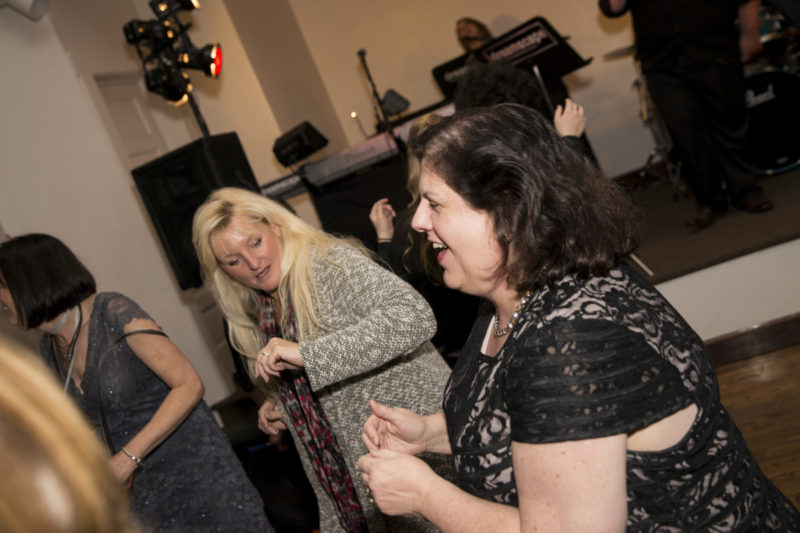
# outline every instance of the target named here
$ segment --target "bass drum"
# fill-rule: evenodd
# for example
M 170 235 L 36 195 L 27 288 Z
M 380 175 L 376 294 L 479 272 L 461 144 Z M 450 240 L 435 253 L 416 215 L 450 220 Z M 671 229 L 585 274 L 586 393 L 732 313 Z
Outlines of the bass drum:
M 786 171 L 800 165 L 800 76 L 784 70 L 770 70 L 751 73 L 745 80 L 746 96 L 749 118 L 748 161 L 762 174 L 772 174 Z

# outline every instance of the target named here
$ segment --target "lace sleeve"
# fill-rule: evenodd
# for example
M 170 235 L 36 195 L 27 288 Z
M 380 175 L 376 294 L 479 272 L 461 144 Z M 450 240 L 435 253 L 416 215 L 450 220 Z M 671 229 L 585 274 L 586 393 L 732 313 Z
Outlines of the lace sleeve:
M 593 438 L 628 432 L 656 421 L 690 404 L 693 400 L 683 385 L 677 370 L 660 356 L 638 335 L 623 327 L 604 320 L 557 320 L 551 325 L 539 330 L 518 348 L 508 368 L 507 393 L 513 440 L 518 442 L 542 443 Z
M 107 320 L 116 326 L 121 333 L 125 325 L 134 319 L 144 319 L 153 320 L 148 313 L 141 308 L 135 301 L 119 293 L 105 293 L 105 311 Z

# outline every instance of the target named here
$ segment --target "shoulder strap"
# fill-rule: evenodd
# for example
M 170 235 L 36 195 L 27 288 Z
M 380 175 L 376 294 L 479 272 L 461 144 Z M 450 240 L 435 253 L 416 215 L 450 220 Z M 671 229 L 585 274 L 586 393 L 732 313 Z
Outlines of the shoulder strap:
M 111 346 L 115 345 L 122 340 L 130 336 L 138 334 L 154 334 L 166 337 L 168 336 L 162 330 L 152 329 L 139 329 L 141 330 L 136 330 L 124 333 L 120 336 L 113 342 Z
M 153 334 L 168 337 L 162 330 L 152 329 L 141 329 L 123 333 L 112 343 L 108 347 L 103 353 L 97 366 L 97 400 L 100 411 L 100 417 L 101 427 L 103 434 L 103 439 L 110 453 L 114 454 L 115 452 L 112 446 L 110 431 L 109 431 L 103 407 L 102 398 L 100 387 L 102 365 L 109 350 L 114 346 L 127 337 L 138 334 Z

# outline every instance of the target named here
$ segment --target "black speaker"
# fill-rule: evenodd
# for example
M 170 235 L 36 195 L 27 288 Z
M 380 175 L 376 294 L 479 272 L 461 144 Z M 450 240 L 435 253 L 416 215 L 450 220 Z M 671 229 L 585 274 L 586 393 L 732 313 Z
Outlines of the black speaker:
M 132 170 L 133 178 L 161 241 L 180 287 L 184 290 L 202 285 L 199 263 L 192 244 L 192 222 L 195 211 L 214 189 L 230 186 L 240 187 L 259 193 L 258 185 L 240 142 L 235 132 L 207 137 L 193 142 Z
M 406 188 L 407 174 L 407 159 L 397 153 L 389 158 L 353 172 L 335 181 L 325 184 L 323 188 L 309 188 L 312 200 L 323 228 L 326 232 L 356 237 L 373 250 L 377 244 L 375 230 L 369 220 L 369 213 L 374 202 L 386 196 L 390 203 L 399 214 L 412 199 Z
M 307 120 L 300 124 L 281 136 L 275 140 L 273 147 L 273 152 L 280 163 L 287 167 L 307 157 L 328 144 L 328 140 L 311 125 Z

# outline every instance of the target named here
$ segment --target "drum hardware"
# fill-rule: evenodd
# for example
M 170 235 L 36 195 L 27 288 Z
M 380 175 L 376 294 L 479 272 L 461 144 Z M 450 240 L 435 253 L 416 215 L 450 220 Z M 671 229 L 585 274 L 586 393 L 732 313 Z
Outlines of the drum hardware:
M 645 164 L 639 174 L 642 179 L 649 175 L 668 182 L 673 190 L 673 199 L 677 201 L 681 195 L 687 195 L 686 187 L 680 179 L 681 163 L 673 160 L 671 154 L 673 143 L 668 130 L 656 108 L 648 91 L 645 77 L 642 71 L 640 62 L 636 59 L 637 78 L 633 84 L 638 93 L 640 105 L 640 115 L 645 125 L 650 129 L 655 145 L 648 156 Z M 654 162 L 658 157 L 664 165 L 665 171 L 661 172 L 654 169 Z

